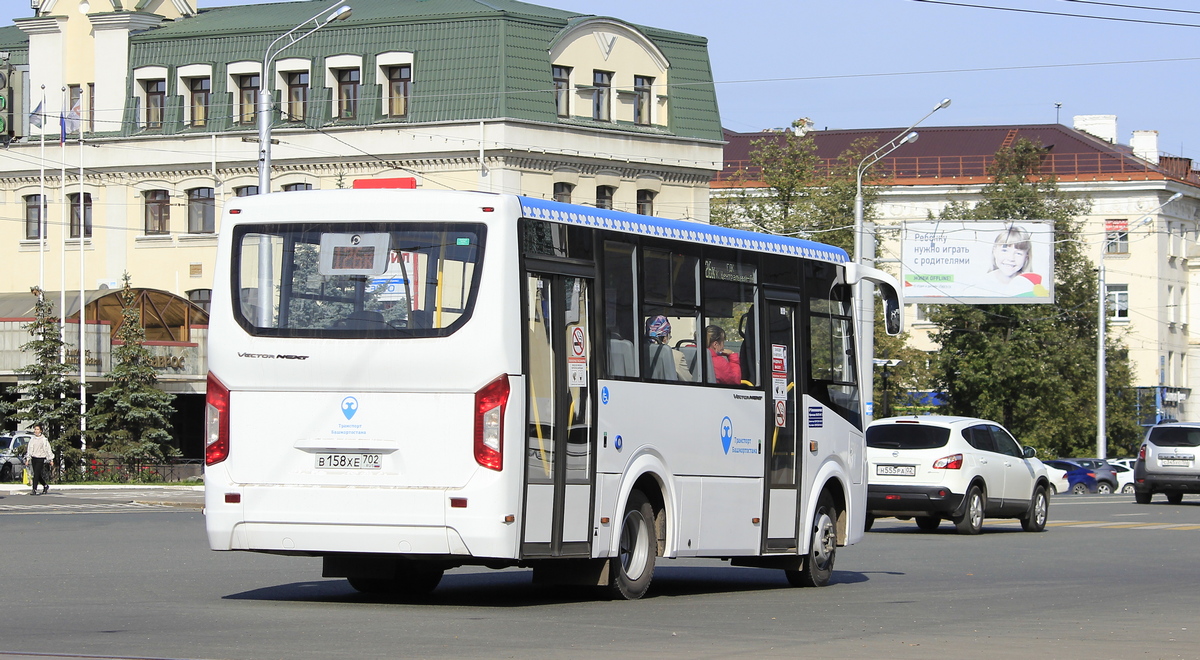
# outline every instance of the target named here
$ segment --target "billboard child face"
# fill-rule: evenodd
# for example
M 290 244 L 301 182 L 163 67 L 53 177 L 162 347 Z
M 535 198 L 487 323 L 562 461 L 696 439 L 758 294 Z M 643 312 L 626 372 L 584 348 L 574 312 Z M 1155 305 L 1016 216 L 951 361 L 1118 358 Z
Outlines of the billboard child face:
M 995 274 L 1004 280 L 1010 280 L 1024 271 L 1028 262 L 1029 249 L 1022 249 L 1019 245 L 1004 243 L 1006 244 L 996 244 L 993 249 L 993 258 Z

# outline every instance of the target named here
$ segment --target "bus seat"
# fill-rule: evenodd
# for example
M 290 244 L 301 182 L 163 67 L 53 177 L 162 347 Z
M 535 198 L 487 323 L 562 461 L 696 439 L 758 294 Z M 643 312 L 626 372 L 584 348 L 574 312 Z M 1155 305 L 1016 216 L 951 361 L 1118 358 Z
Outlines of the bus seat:
M 632 341 L 612 337 L 609 341 L 609 376 L 619 377 L 636 376 L 634 345 Z
M 370 310 L 363 310 L 351 313 L 350 315 L 338 322 L 338 327 L 344 329 L 360 330 L 371 329 L 379 329 L 387 327 L 381 312 Z
M 654 344 L 647 347 L 648 353 L 648 371 L 647 376 L 651 379 L 656 380 L 677 381 L 678 377 L 675 364 L 673 350 L 668 346 L 660 344 Z
M 706 372 L 705 382 L 712 383 L 716 382 L 715 374 L 713 370 L 712 357 L 707 349 L 700 351 L 698 346 L 693 345 L 680 347 L 686 359 L 688 367 L 692 375 L 693 382 L 701 382 L 701 365 L 697 357 L 698 353 L 703 353 Z

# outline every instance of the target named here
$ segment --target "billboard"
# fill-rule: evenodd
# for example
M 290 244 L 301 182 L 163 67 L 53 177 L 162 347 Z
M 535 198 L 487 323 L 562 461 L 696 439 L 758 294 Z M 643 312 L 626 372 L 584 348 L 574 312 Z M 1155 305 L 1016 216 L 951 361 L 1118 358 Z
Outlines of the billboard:
M 1005 304 L 1052 303 L 1054 299 L 1053 244 L 1053 222 L 1049 220 L 1003 221 L 925 221 L 904 223 L 902 230 L 902 275 L 905 302 L 945 304 Z

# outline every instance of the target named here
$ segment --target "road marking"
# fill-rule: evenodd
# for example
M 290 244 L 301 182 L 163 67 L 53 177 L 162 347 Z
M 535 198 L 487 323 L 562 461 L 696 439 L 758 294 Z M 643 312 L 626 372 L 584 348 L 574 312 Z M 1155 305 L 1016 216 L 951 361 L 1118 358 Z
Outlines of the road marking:
M 167 505 L 125 502 L 121 503 L 87 504 L 22 504 L 0 505 L 0 515 L 56 515 L 82 513 L 130 512 L 144 512 L 168 510 L 177 508 Z

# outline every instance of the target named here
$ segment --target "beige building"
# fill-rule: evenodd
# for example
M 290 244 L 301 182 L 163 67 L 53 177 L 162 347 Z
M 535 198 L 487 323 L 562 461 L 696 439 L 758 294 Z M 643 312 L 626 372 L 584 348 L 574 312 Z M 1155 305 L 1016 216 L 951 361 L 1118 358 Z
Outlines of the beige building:
M 1200 304 L 1191 303 L 1200 297 L 1200 175 L 1189 160 L 1160 153 L 1155 131 L 1134 131 L 1128 145 L 1118 142 L 1117 117 L 1110 115 L 1076 116 L 1073 128 L 1060 125 L 981 126 L 920 128 L 918 141 L 902 146 L 878 164 L 877 170 L 891 175 L 874 206 L 875 226 L 883 239 L 877 263 L 900 276 L 899 226 L 906 221 L 924 221 L 952 202 L 977 202 L 994 153 L 1022 137 L 1050 148 L 1041 171 L 1057 175 L 1060 189 L 1091 200 L 1091 213 L 1082 218 L 1088 253 L 1094 263 L 1105 263 L 1108 331 L 1125 339 L 1139 399 L 1139 421 L 1144 424 L 1169 419 L 1200 420 L 1200 405 L 1188 404 L 1192 388 L 1200 384 Z M 896 128 L 812 132 L 820 156 L 831 161 L 858 139 L 867 137 L 882 145 L 902 131 Z M 750 143 L 772 133 L 727 133 L 725 169 L 713 183 L 714 194 L 739 183 L 733 174 L 749 165 Z M 908 304 L 904 320 L 917 348 L 935 350 L 921 306 Z M 1183 197 L 1167 203 L 1178 192 Z
M 721 167 L 723 142 L 705 38 L 508 0 L 463 5 L 452 0 L 352 0 L 353 10 L 345 20 L 308 22 L 334 6 L 325 0 L 228 7 L 197 6 L 195 0 L 34 0 L 30 16 L 0 29 L 0 73 L 6 74 L 0 92 L 9 100 L 0 170 L 0 242 L 7 266 L 0 270 L 0 293 L 116 288 L 127 271 L 134 286 L 175 294 L 206 308 L 212 287 L 216 240 L 223 206 L 233 196 L 259 193 L 257 103 L 263 83 L 273 92 L 270 192 L 349 187 L 358 179 L 412 177 L 419 188 L 503 192 L 653 214 L 668 218 L 707 221 L 709 180 Z M 203 367 L 176 391 L 204 392 Z M 319 23 L 321 28 L 298 41 L 276 39 L 299 25 L 298 37 Z M 98 364 L 87 381 L 99 388 L 103 372 Z M 14 382 L 12 369 L 0 369 L 0 381 Z

